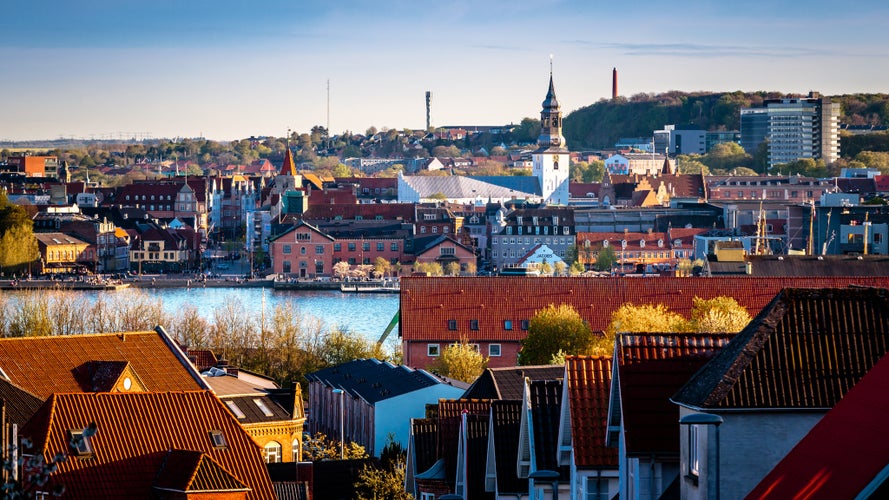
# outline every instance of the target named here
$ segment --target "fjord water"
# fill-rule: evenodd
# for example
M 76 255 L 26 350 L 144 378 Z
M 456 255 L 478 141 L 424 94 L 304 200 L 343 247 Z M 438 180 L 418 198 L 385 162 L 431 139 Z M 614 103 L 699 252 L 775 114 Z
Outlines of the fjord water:
M 142 288 L 100 292 L 72 291 L 68 293 L 87 295 L 93 299 L 103 294 L 119 294 L 144 293 L 149 297 L 161 300 L 165 311 L 173 315 L 188 305 L 193 305 L 206 320 L 213 321 L 215 309 L 225 306 L 228 301 L 236 300 L 250 317 L 258 322 L 264 310 L 269 318 L 276 305 L 291 301 L 297 313 L 318 318 L 327 329 L 337 327 L 352 333 L 361 335 L 370 340 L 378 340 L 399 308 L 399 294 L 345 293 L 338 291 L 279 291 L 261 288 Z M 394 337 L 398 332 L 392 332 L 389 337 Z

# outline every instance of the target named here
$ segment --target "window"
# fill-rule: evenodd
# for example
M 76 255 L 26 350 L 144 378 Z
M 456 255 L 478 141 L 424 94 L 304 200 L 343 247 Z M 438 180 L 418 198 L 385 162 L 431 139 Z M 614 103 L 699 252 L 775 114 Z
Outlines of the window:
M 75 456 L 87 458 L 93 456 L 94 452 L 89 438 L 93 434 L 87 429 L 72 429 L 68 431 L 69 433 L 69 443 Z
M 398 242 L 392 242 L 390 246 L 390 250 L 396 252 L 399 250 L 399 246 Z
M 341 243 L 334 243 L 334 251 L 336 252 L 340 252 L 341 250 Z
M 521 328 L 521 330 L 526 331 L 529 329 L 529 320 L 521 320 L 520 324 Z
M 270 417 L 274 416 L 274 414 L 262 399 L 257 398 L 253 400 L 254 404 L 262 411 L 265 416 Z
M 363 242 L 362 245 L 362 250 L 365 251 L 370 251 L 370 243 L 368 242 Z
M 431 230 L 432 234 L 437 234 L 438 232 L 438 227 L 436 226 L 432 226 Z
M 299 462 L 301 459 L 300 447 L 301 443 L 300 443 L 299 439 L 294 439 L 292 443 L 292 462 Z
M 231 400 L 226 400 L 225 403 L 234 415 L 239 419 L 247 418 L 245 415 L 237 405 L 235 401 Z
M 355 251 L 356 249 L 356 243 L 352 242 L 348 243 L 348 250 L 351 251 Z
M 504 320 L 504 330 L 512 330 L 513 328 L 513 324 L 511 320 Z
M 211 430 L 209 434 L 214 447 L 218 449 L 222 449 L 227 448 L 227 443 L 224 436 L 223 432 L 220 430 Z
M 324 249 L 323 245 L 316 245 L 315 250 L 315 251 L 317 255 L 321 255 L 324 253 Z
M 440 352 L 440 348 L 439 344 L 427 344 L 427 356 L 434 357 L 435 357 L 439 356 Z
M 689 459 L 688 464 L 689 469 L 688 471 L 689 475 L 698 476 L 700 471 L 700 463 L 698 434 L 699 426 L 695 425 L 689 425 L 688 428 L 689 431 L 688 448 Z
M 272 441 L 264 446 L 263 455 L 266 463 L 280 463 L 282 458 L 282 453 L 281 444 L 275 441 Z
M 435 500 L 436 498 L 434 493 L 430 493 L 422 492 L 424 493 L 420 493 L 420 497 L 419 500 Z
M 455 319 L 452 319 L 448 320 L 448 330 L 452 331 L 456 331 L 457 329 L 457 322 Z
M 381 252 L 384 251 L 385 246 L 383 242 L 377 242 L 376 245 L 376 250 Z
M 285 245 L 287 244 L 283 245 L 283 254 L 291 254 L 292 250 L 292 249 L 291 245 Z
M 426 226 L 421 226 L 420 230 L 421 234 L 425 234 L 426 232 Z
M 489 344 L 488 348 L 489 354 L 488 352 L 489 357 L 497 357 L 501 356 L 501 344 Z
M 300 247 L 300 253 L 301 255 L 305 255 L 306 253 L 306 247 Z
M 455 248 L 453 247 L 441 247 L 440 250 L 440 255 L 455 255 Z
M 479 324 L 477 319 L 474 319 L 470 320 L 470 330 L 475 330 L 475 331 L 479 330 Z

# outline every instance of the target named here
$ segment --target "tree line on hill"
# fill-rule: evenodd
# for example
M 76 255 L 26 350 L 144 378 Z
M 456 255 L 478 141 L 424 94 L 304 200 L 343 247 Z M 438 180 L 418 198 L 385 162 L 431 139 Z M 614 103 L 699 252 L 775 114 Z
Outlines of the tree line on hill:
M 688 92 L 672 91 L 657 94 L 637 94 L 628 98 L 604 99 L 572 112 L 565 117 L 563 132 L 569 145 L 574 149 L 594 149 L 611 147 L 622 137 L 650 137 L 652 131 L 662 129 L 665 124 L 685 125 L 708 131 L 740 130 L 740 109 L 747 107 L 761 107 L 764 100 L 787 97 L 792 95 L 778 92 Z M 856 126 L 889 126 L 889 94 L 850 94 L 830 97 L 832 101 L 840 103 L 841 107 L 840 123 Z

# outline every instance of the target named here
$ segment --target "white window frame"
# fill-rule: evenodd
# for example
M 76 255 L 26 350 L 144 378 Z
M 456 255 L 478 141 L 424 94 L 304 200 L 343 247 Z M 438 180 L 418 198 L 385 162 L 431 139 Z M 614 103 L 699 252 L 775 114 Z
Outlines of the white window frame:
M 501 344 L 489 344 L 488 349 L 488 356 L 491 357 L 498 357 L 502 356 L 502 349 Z
M 432 357 L 436 357 L 440 356 L 440 344 L 435 343 L 435 344 L 431 343 L 427 345 L 427 356 Z
M 688 425 L 688 471 L 689 475 L 696 477 L 700 475 L 700 460 L 699 437 L 699 425 Z

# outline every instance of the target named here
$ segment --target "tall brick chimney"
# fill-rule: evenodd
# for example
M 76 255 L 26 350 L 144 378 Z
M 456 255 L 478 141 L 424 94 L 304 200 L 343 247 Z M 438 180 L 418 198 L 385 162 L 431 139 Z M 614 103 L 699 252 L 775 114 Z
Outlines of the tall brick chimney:
M 613 69 L 612 90 L 612 99 L 616 99 L 618 96 L 618 74 L 615 66 Z

